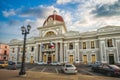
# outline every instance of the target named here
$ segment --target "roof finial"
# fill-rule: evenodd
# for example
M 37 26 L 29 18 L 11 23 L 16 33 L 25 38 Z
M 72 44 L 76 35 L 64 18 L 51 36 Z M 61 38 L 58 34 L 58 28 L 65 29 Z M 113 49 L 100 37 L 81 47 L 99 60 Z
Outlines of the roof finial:
M 53 14 L 56 14 L 58 12 L 55 10 L 54 9 Z

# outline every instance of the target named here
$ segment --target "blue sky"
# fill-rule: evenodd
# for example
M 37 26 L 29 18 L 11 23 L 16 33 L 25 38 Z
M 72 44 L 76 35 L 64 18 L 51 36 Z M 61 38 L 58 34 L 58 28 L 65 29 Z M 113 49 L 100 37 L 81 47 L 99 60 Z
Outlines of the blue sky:
M 23 37 L 21 34 L 21 26 L 26 26 L 27 24 L 31 24 L 32 28 L 32 29 L 28 37 L 37 36 L 39 35 L 37 28 L 42 26 L 45 20 L 49 15 L 53 14 L 53 11 L 56 10 L 58 15 L 61 15 L 63 18 L 66 24 L 67 29 L 68 31 L 71 30 L 79 31 L 80 32 L 93 31 L 99 28 L 103 27 L 107 25 L 113 25 L 120 26 L 120 0 L 1 0 L 0 5 L 0 42 L 7 43 L 9 43 L 10 40 L 15 39 L 22 39 Z

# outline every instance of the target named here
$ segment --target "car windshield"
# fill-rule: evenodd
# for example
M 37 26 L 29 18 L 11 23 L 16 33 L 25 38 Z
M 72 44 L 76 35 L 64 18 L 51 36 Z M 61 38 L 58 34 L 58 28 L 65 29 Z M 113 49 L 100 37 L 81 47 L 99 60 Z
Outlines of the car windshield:
M 66 67 L 73 67 L 73 65 L 66 65 Z
M 118 66 L 114 65 L 110 65 L 110 67 L 118 69 L 120 69 Z

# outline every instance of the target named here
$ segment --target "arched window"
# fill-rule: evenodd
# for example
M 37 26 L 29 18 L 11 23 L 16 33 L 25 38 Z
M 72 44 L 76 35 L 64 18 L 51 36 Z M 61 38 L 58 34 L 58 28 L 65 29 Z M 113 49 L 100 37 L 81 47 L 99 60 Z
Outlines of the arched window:
M 56 34 L 54 32 L 50 31 L 46 33 L 45 37 L 55 36 Z

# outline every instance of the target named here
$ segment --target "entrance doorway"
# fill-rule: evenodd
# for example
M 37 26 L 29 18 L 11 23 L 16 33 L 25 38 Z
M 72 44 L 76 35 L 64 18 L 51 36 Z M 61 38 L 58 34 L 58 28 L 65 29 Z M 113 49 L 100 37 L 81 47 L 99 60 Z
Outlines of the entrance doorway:
M 114 64 L 114 54 L 109 54 L 109 64 Z
M 32 57 L 31 55 L 30 63 L 34 63 L 33 55 Z
M 45 54 L 43 58 L 44 62 L 46 62 L 46 56 Z
M 95 63 L 96 59 L 95 55 L 93 53 L 92 58 L 92 63 Z
M 48 63 L 47 61 L 48 64 L 51 63 L 52 59 L 50 53 L 48 56 Z
M 69 58 L 70 63 L 73 63 L 73 55 L 70 55 Z
M 87 64 L 87 55 L 83 55 L 83 63 L 86 64 Z

